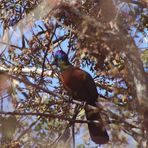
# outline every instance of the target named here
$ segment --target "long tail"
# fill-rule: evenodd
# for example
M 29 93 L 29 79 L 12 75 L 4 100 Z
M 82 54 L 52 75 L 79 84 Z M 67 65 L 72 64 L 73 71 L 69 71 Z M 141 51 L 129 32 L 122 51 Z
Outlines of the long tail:
M 107 132 L 103 124 L 100 114 L 93 109 L 89 107 L 86 107 L 85 110 L 87 120 L 93 121 L 95 120 L 100 122 L 98 123 L 88 123 L 88 127 L 91 139 L 97 144 L 105 144 L 109 141 L 109 137 Z

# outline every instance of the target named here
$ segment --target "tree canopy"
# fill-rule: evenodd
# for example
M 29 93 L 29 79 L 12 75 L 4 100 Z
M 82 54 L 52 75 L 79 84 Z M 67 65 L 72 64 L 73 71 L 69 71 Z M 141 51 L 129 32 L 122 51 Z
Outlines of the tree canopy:
M 90 73 L 94 79 L 99 93 L 98 104 L 102 118 L 109 133 L 110 137 L 110 142 L 102 147 L 121 147 L 126 146 L 147 147 L 148 143 L 148 85 L 147 81 L 148 55 L 148 0 L 53 0 L 26 0 L 22 1 L 18 0 L 11 0 L 7 1 L 3 0 L 0 4 L 0 99 L 0 129 L 1 145 L 4 147 L 59 147 L 63 146 L 72 147 L 72 140 L 76 143 L 76 147 L 90 147 L 95 145 L 90 139 L 86 129 L 86 125 L 87 121 L 84 116 L 83 103 L 72 99 L 63 88 L 59 75 L 59 70 L 51 64 L 54 59 L 54 52 L 58 49 L 64 50 L 68 55 L 70 62 L 74 65 L 82 68 Z M 74 111 L 77 104 L 81 105 L 81 109 L 78 114 L 76 119 L 72 118 L 77 114 Z M 75 130 L 70 130 L 71 126 L 75 127 Z M 84 132 L 80 132 L 85 128 Z

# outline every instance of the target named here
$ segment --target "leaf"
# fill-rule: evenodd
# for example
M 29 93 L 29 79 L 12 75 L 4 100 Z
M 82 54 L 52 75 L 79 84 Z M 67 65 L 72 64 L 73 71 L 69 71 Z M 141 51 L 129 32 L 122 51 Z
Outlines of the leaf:
M 76 147 L 77 148 L 85 148 L 85 145 L 81 144 Z

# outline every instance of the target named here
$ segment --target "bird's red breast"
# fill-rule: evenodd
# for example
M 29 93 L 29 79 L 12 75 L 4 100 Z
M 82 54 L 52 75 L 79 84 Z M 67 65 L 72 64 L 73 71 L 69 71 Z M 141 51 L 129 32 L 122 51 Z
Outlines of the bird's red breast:
M 74 98 L 74 99 L 78 100 L 82 100 L 88 102 L 86 103 L 92 104 L 92 102 L 95 102 L 98 96 L 98 95 L 97 91 L 96 86 L 91 76 L 86 72 L 77 67 L 74 67 L 72 66 L 61 72 L 61 79 L 65 88 L 68 92 L 73 92 L 71 93 Z

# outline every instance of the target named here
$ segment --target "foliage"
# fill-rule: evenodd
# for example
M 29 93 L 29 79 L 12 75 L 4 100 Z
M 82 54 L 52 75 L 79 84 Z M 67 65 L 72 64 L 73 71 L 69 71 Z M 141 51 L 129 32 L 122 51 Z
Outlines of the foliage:
M 100 95 L 98 102 L 102 117 L 110 134 L 110 143 L 105 146 L 116 147 L 116 145 L 121 145 L 121 147 L 128 145 L 128 141 L 131 140 L 135 143 L 137 147 L 146 147 L 147 137 L 143 121 L 143 116 L 139 113 L 138 108 L 139 108 L 136 93 L 136 87 L 133 79 L 134 75 L 129 67 L 129 63 L 135 62 L 129 60 L 125 53 L 131 54 L 130 49 L 134 53 L 138 53 L 133 48 L 133 44 L 139 46 L 147 36 L 147 4 L 145 0 L 138 1 L 128 0 L 124 1 L 116 0 L 114 5 L 112 1 L 96 0 L 72 1 L 55 1 L 54 8 L 52 2 L 48 0 L 47 5 L 52 5 L 53 9 L 46 14 L 42 20 L 33 16 L 33 21 L 28 24 L 23 25 L 23 29 L 16 26 L 24 20 L 26 15 L 39 8 L 36 6 L 41 6 L 43 11 L 45 11 L 44 7 L 40 1 L 36 0 L 32 1 L 27 0 L 23 1 L 18 0 L 14 1 L 2 1 L 0 4 L 0 16 L 1 30 L 0 35 L 2 38 L 1 44 L 0 77 L 1 114 L 1 128 L 4 128 L 4 120 L 8 120 L 11 116 L 16 119 L 11 123 L 17 123 L 17 127 L 14 127 L 8 139 L 5 133 L 1 134 L 1 141 L 2 145 L 15 147 L 15 144 L 19 146 L 31 147 L 35 146 L 42 147 L 55 147 L 55 144 L 65 147 L 70 147 L 72 137 L 69 129 L 72 125 L 74 120 L 76 104 L 80 104 L 80 102 L 72 101 L 63 88 L 59 78 L 59 72 L 57 68 L 52 66 L 53 54 L 57 49 L 62 49 L 67 52 L 70 60 L 73 65 L 78 66 L 87 70 L 93 75 Z M 77 118 L 76 125 L 75 135 L 83 127 L 85 127 L 84 121 L 83 105 Z M 88 135 L 82 144 L 76 141 L 77 147 L 91 146 Z M 139 44 L 132 42 L 140 34 L 141 38 Z M 142 56 L 143 61 L 147 63 L 147 51 Z M 5 40 L 6 32 L 3 31 L 9 30 L 7 40 Z M 139 64 L 142 70 L 144 68 Z M 7 111 L 15 111 L 10 113 Z M 133 36 L 133 29 L 135 31 Z M 8 125 L 9 129 L 12 127 Z

